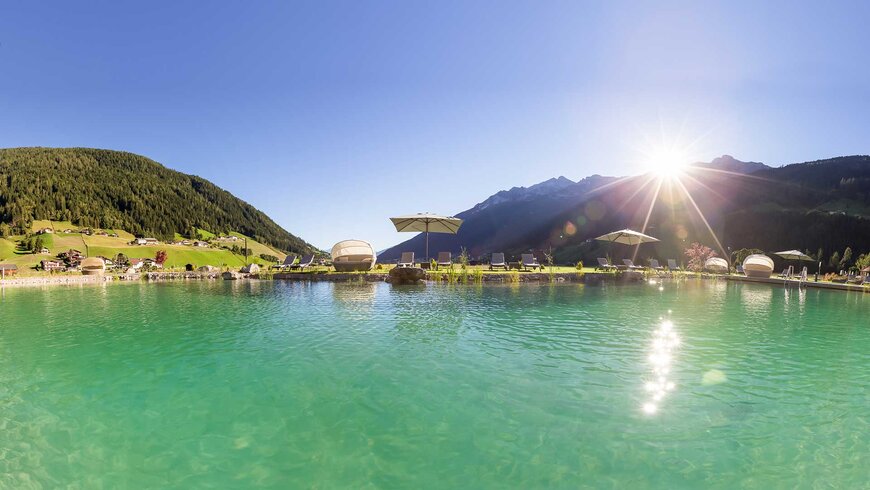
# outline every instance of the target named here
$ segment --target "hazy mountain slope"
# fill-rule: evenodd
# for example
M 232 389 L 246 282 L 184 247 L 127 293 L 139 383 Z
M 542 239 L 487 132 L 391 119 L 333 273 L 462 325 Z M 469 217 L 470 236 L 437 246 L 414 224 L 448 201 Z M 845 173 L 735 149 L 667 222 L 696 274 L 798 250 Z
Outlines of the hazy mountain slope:
M 829 252 L 851 246 L 870 249 L 870 222 L 866 218 L 870 203 L 870 159 L 865 156 L 844 157 L 774 168 L 755 162 L 743 162 L 724 155 L 708 163 L 695 164 L 678 180 L 661 179 L 651 174 L 619 179 L 595 176 L 574 185 L 564 185 L 547 192 L 532 193 L 537 186 L 500 192 L 470 210 L 457 214 L 467 220 L 458 235 L 431 235 L 430 254 L 446 249 L 456 253 L 462 246 L 475 256 L 500 251 L 514 256 L 527 251 L 552 251 L 558 262 L 567 263 L 582 259 L 586 261 L 608 254 L 617 258 L 635 253 L 632 247 L 609 246 L 591 238 L 620 228 L 646 229 L 648 233 L 661 239 L 660 243 L 641 247 L 639 257 L 679 258 L 690 242 L 699 241 L 728 254 L 728 249 L 756 247 L 771 250 L 798 248 L 816 250 L 821 247 Z M 405 249 L 422 253 L 422 237 L 416 237 L 388 250 L 383 259 L 389 260 Z
M 173 171 L 147 158 L 127 152 L 82 148 L 14 148 L 0 150 L 0 223 L 8 223 L 22 234 L 34 219 L 48 219 L 74 222 L 81 226 L 127 230 L 138 235 L 148 235 L 169 241 L 177 232 L 188 236 L 193 228 L 200 228 L 216 232 L 237 231 L 283 251 L 306 252 L 313 250 L 311 245 L 286 231 L 256 208 L 202 178 Z
M 503 249 L 513 244 L 522 242 L 530 235 L 536 241 L 539 234 L 544 233 L 546 223 L 540 218 L 555 215 L 579 203 L 590 190 L 616 179 L 605 177 L 593 176 L 576 183 L 564 177 L 553 179 L 528 187 L 517 187 L 497 193 L 470 209 L 455 215 L 465 220 L 457 235 L 430 234 L 429 243 L 430 256 L 435 256 L 438 251 L 451 251 L 456 255 L 465 246 L 471 255 L 476 256 Z M 379 253 L 379 260 L 395 260 L 404 251 L 414 251 L 418 258 L 423 258 L 425 253 L 424 237 L 419 235 Z

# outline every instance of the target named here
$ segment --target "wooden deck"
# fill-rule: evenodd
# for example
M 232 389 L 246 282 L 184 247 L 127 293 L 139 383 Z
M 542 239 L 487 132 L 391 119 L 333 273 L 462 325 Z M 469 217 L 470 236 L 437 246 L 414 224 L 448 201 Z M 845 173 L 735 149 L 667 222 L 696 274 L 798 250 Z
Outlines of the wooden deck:
M 845 291 L 870 292 L 870 288 L 861 285 L 841 283 L 821 282 L 815 282 L 812 280 L 802 282 L 796 279 L 770 278 L 761 278 L 732 275 L 723 276 L 726 280 L 738 282 L 743 282 L 762 283 L 775 285 L 814 288 L 838 290 Z

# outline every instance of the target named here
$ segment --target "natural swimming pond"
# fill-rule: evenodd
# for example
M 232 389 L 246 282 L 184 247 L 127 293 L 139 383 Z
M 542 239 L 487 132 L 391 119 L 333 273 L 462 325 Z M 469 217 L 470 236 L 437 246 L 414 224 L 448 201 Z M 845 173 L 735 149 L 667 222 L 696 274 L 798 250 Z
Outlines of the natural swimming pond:
M 707 281 L 600 287 L 565 285 L 392 287 L 388 285 L 227 281 L 0 290 L 0 488 L 106 487 L 455 488 L 617 487 L 621 488 L 860 487 L 868 482 L 870 449 L 870 295 Z

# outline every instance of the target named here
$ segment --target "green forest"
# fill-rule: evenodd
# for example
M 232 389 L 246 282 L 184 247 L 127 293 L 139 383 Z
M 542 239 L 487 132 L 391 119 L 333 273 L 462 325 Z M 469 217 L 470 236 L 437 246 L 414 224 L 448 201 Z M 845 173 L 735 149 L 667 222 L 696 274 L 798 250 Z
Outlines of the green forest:
M 137 236 L 149 236 L 168 241 L 177 233 L 193 237 L 197 228 L 219 233 L 239 232 L 282 251 L 304 253 L 313 251 L 314 247 L 283 229 L 262 212 L 205 179 L 171 170 L 148 158 L 127 152 L 82 148 L 13 148 L 0 150 L 0 220 L 4 232 L 22 235 L 30 231 L 32 220 L 43 219 L 72 222 L 84 227 L 127 230 Z

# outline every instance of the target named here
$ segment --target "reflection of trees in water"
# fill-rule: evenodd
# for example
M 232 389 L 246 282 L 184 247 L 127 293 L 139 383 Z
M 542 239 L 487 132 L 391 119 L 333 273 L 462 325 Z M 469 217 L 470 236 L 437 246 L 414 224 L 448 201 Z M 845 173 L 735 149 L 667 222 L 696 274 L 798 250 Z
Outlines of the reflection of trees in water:
M 378 288 L 386 286 L 382 284 L 365 282 L 363 283 L 333 283 L 328 286 L 331 290 L 331 294 L 333 299 L 333 303 L 338 311 L 337 313 L 359 319 L 369 319 L 374 314 L 378 293 Z
M 372 305 L 376 297 L 378 284 L 366 282 L 364 283 L 336 283 L 332 284 L 332 291 L 333 297 L 339 305 L 347 304 L 362 305 L 360 304 Z
M 399 334 L 414 337 L 418 340 L 435 340 L 446 337 L 453 337 L 461 331 L 467 312 L 470 295 L 479 296 L 479 292 L 475 292 L 476 288 L 454 285 L 393 286 L 390 294 L 391 310 L 395 323 L 396 330 Z

